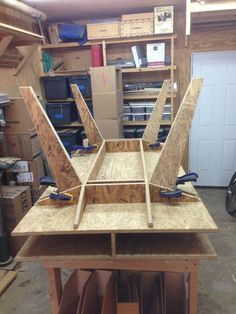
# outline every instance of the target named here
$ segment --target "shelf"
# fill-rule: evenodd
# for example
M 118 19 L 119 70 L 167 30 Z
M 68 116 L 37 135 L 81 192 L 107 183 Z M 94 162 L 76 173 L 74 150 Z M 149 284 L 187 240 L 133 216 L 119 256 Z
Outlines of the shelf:
M 171 38 L 176 38 L 176 37 L 175 33 L 171 35 L 162 35 L 138 37 L 123 38 L 117 39 L 118 38 L 110 39 L 104 39 L 89 41 L 87 42 L 83 45 L 81 45 L 77 42 L 73 42 L 54 44 L 48 44 L 42 45 L 42 49 L 44 50 L 48 50 L 53 49 L 51 50 L 61 49 L 65 49 L 76 48 L 81 47 L 81 48 L 85 47 L 89 47 L 94 44 L 102 44 L 103 41 L 107 44 L 120 44 L 124 43 L 143 42 L 147 42 L 165 40 L 171 40 Z
M 73 122 L 68 124 L 54 125 L 55 128 L 60 127 L 60 128 L 63 127 L 67 128 L 68 126 L 68 128 L 73 127 L 82 127 L 83 125 L 84 124 L 77 122 L 79 121 L 75 121 Z
M 134 93 L 126 94 L 128 93 L 124 94 L 123 95 L 123 99 L 126 100 L 130 100 L 135 99 L 133 100 L 144 99 L 156 99 L 158 97 L 159 93 Z M 168 93 L 167 98 L 171 98 L 171 94 L 169 94 Z M 174 93 L 173 95 L 174 99 L 176 97 L 176 93 Z
M 66 102 L 71 102 L 75 101 L 74 98 L 67 98 L 63 99 L 45 99 L 46 102 L 49 103 Z M 90 101 L 93 99 L 91 98 L 84 98 L 85 101 Z
M 35 42 L 44 42 L 45 38 L 42 36 L 38 34 L 31 32 L 27 31 L 23 29 L 6 24 L 2 23 L 0 23 L 0 38 L 3 38 L 10 35 L 14 37 L 13 38 L 11 43 L 16 46 L 23 45 L 30 45 Z
M 124 68 L 122 69 L 122 73 L 132 73 L 149 72 L 154 72 L 169 71 L 173 68 L 175 71 L 176 67 L 176 66 L 162 66 L 158 67 L 151 67 L 135 68 Z
M 124 121 L 121 123 L 125 126 L 146 126 L 148 122 L 148 120 L 146 121 Z M 161 121 L 161 125 L 170 125 L 173 123 L 170 121 Z
M 78 70 L 74 71 L 70 70 L 68 71 L 63 71 L 53 72 L 52 76 L 47 73 L 43 73 L 45 74 L 41 75 L 41 77 L 47 77 L 62 76 L 78 75 L 85 74 L 89 74 L 89 70 L 88 69 L 86 70 L 82 70 L 78 71 Z

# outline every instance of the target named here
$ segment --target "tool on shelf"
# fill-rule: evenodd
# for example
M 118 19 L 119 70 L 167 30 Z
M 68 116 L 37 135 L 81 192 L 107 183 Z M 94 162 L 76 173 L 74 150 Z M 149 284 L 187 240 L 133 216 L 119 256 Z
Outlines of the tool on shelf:
M 60 201 L 65 201 L 72 202 L 73 200 L 73 196 L 71 194 L 67 193 L 60 193 L 56 191 L 52 192 L 51 192 L 49 196 L 50 199 Z M 56 187 L 56 184 L 53 177 L 47 176 L 45 176 L 40 178 L 40 185 L 49 185 L 55 187 Z

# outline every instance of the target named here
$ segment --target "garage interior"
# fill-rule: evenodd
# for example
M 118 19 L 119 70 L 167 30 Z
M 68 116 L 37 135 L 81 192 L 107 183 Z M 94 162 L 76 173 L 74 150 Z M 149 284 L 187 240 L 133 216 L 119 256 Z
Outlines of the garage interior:
M 2 0 L 0 4 L 0 313 L 137 314 L 158 314 L 235 313 L 236 256 L 234 248 L 236 205 L 236 109 L 234 100 L 236 95 L 236 1 L 198 0 L 96 1 L 32 0 L 16 1 Z

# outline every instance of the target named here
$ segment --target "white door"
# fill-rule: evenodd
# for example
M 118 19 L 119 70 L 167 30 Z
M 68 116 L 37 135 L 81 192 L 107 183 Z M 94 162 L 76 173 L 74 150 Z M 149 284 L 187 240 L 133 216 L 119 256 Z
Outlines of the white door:
M 190 171 L 198 172 L 199 176 L 197 184 L 201 186 L 227 186 L 231 177 L 236 170 L 236 51 L 231 51 L 227 52 L 196 53 L 192 55 L 192 77 L 203 77 L 204 81 L 197 108 L 194 117 L 192 127 L 190 133 L 189 165 Z

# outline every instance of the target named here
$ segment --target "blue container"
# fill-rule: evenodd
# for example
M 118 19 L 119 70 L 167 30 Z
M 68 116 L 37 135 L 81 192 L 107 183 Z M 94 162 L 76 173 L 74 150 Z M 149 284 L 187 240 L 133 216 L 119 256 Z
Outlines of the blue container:
M 71 129 L 65 129 L 57 131 L 58 135 L 60 138 L 65 148 L 69 153 L 72 151 L 73 151 L 73 147 L 77 145 L 82 145 L 83 141 L 83 138 L 80 130 L 76 129 L 77 130 Z
M 52 99 L 65 99 L 70 97 L 70 89 L 68 84 L 68 80 L 66 76 L 60 76 L 58 77 L 43 77 L 42 80 L 45 97 L 45 98 L 49 100 Z
M 76 84 L 78 87 L 81 93 L 84 98 L 91 98 L 92 94 L 91 87 L 91 81 L 90 76 L 72 76 L 68 77 L 69 84 Z M 73 93 L 71 91 L 71 97 L 73 97 Z
M 78 121 L 78 116 L 77 109 L 74 102 L 70 102 L 66 103 L 47 103 L 46 108 L 47 114 L 53 125 L 57 125 L 68 124 L 74 121 Z

